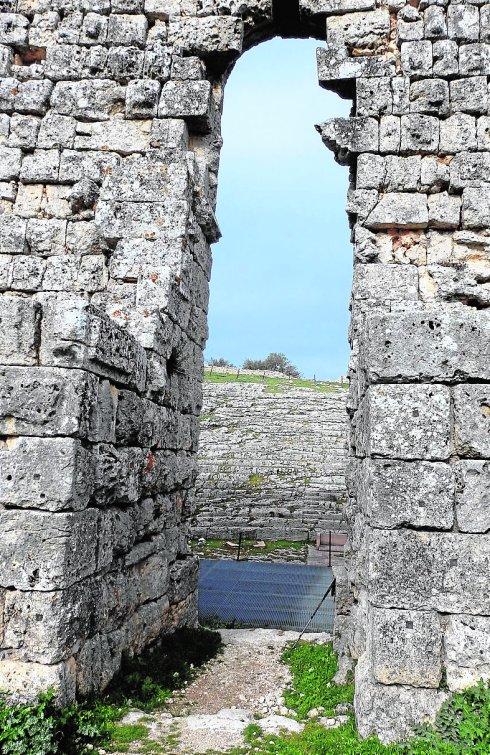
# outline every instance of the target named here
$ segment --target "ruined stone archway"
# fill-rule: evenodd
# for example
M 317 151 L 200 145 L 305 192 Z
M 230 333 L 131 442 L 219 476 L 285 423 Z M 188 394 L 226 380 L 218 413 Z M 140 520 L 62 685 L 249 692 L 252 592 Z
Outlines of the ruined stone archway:
M 226 71 L 246 46 L 274 35 L 326 34 L 327 45 L 319 52 L 319 81 L 354 99 L 351 119 L 334 119 L 318 128 L 324 140 L 351 169 L 352 188 L 348 198 L 356 262 L 352 302 L 351 429 L 351 556 L 339 600 L 339 645 L 346 663 L 356 659 L 356 710 L 361 733 L 377 731 L 384 740 L 402 736 L 415 723 L 433 715 L 445 696 L 441 681 L 456 690 L 488 674 L 489 595 L 488 590 L 489 369 L 488 306 L 489 301 L 488 74 L 489 15 L 486 6 L 466 2 L 444 6 L 368 0 L 38 0 L 3 0 L 0 6 L 0 121 L 2 388 L 0 583 L 1 629 L 0 687 L 25 695 L 54 684 L 68 698 L 102 688 L 116 672 L 123 651 L 137 652 L 173 625 L 195 621 L 195 562 L 187 548 L 184 525 L 191 509 L 211 244 L 219 235 L 213 212 L 219 155 L 219 116 Z

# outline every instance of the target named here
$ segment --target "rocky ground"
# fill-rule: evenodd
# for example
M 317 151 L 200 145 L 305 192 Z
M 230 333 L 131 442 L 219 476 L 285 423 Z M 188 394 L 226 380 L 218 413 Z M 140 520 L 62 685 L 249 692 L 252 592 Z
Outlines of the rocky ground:
M 249 540 L 243 540 L 241 552 L 241 560 L 256 561 L 263 561 L 285 563 L 307 563 L 308 544 L 301 542 Z M 236 560 L 238 549 L 238 540 L 206 540 L 202 538 L 191 543 L 193 553 L 201 558 L 225 560 Z
M 123 723 L 141 723 L 148 727 L 148 737 L 130 745 L 128 752 L 134 755 L 153 752 L 168 755 L 192 755 L 224 752 L 243 744 L 243 732 L 248 725 L 259 719 L 261 728 L 266 732 L 277 733 L 281 730 L 300 732 L 304 725 L 297 721 L 293 712 L 284 707 L 282 693 L 289 680 L 289 670 L 280 660 L 285 645 L 298 637 L 298 633 L 266 629 L 240 630 L 221 630 L 224 646 L 222 654 L 211 662 L 186 689 L 174 695 L 167 708 L 149 716 L 139 711 L 130 711 Z M 307 635 L 305 639 L 315 642 L 324 642 L 330 639 L 327 634 Z

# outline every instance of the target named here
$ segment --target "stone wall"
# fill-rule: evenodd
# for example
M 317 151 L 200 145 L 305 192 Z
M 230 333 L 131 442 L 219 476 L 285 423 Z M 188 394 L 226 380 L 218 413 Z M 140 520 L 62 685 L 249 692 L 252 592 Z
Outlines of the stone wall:
M 316 533 L 340 528 L 343 515 L 347 443 L 346 392 L 340 389 L 334 393 L 321 392 L 321 383 L 317 390 L 290 387 L 284 379 L 271 389 L 267 384 L 231 382 L 218 383 L 204 382 L 204 396 L 198 460 L 199 470 L 196 488 L 196 515 L 192 530 L 195 536 L 234 538 L 239 533 L 265 540 L 283 539 L 296 540 L 314 539 Z
M 347 202 L 354 247 L 351 341 L 349 518 L 351 553 L 338 603 L 340 644 L 344 665 L 356 661 L 356 715 L 362 735 L 375 731 L 385 740 L 405 736 L 415 724 L 433 717 L 446 695 L 443 679 L 453 691 L 490 674 L 488 569 L 490 558 L 488 495 L 490 467 L 489 329 L 490 275 L 489 5 L 482 0 L 405 2 L 401 0 L 0 0 L 0 296 L 2 387 L 0 578 L 0 686 L 28 695 L 43 686 L 57 685 L 67 697 L 104 686 L 118 666 L 122 651 L 136 652 L 171 626 L 195 619 L 195 564 L 185 545 L 194 472 L 210 263 L 210 245 L 219 235 L 214 215 L 221 138 L 219 125 L 227 74 L 242 51 L 271 36 L 314 36 L 326 42 L 318 52 L 319 82 L 353 101 L 352 116 L 317 126 L 324 142 L 350 170 L 351 186 Z

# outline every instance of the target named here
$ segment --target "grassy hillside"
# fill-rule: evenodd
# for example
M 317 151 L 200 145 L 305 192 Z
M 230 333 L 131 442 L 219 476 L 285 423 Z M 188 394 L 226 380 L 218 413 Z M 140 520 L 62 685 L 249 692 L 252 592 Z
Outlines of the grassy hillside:
M 292 388 L 299 388 L 312 390 L 323 393 L 337 393 L 347 390 L 347 383 L 343 387 L 337 382 L 319 381 L 309 380 L 301 378 L 294 379 L 273 377 L 264 377 L 259 374 L 238 374 L 234 373 L 228 374 L 213 371 L 211 372 L 206 370 L 204 374 L 204 381 L 217 384 L 230 383 L 252 383 L 265 385 L 267 392 L 274 393 L 285 391 Z

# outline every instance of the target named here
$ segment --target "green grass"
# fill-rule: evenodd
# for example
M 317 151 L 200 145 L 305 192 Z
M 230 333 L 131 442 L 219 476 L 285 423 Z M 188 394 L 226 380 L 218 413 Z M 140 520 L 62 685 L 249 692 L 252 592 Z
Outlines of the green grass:
M 260 489 L 264 483 L 266 479 L 264 475 L 257 473 L 253 473 L 248 476 L 247 485 L 252 488 L 256 489 Z
M 265 755 L 388 755 L 399 752 L 396 748 L 383 746 L 376 737 L 361 741 L 356 731 L 353 716 L 346 724 L 334 729 L 326 729 L 316 722 L 308 721 L 308 712 L 314 708 L 324 708 L 323 716 L 330 717 L 334 716 L 336 706 L 342 703 L 352 703 L 354 691 L 353 684 L 339 685 L 334 684 L 333 678 L 338 668 L 337 658 L 331 644 L 319 645 L 304 642 L 286 649 L 283 655 L 283 660 L 290 668 L 292 677 L 290 686 L 284 694 L 285 703 L 288 708 L 296 712 L 298 719 L 307 722 L 304 731 L 298 734 L 278 736 L 264 735 L 260 727 L 260 722 L 250 725 L 245 732 L 246 746 L 240 751 L 240 747 L 229 755 L 236 755 L 250 753 Z
M 115 751 L 123 753 L 129 751 L 129 745 L 147 739 L 149 735 L 149 731 L 147 727 L 139 723 L 137 724 L 115 724 L 110 733 L 110 737 L 109 750 Z
M 196 673 L 196 669 L 217 655 L 221 647 L 221 639 L 218 633 L 205 629 L 181 629 L 174 634 L 164 638 L 158 646 L 147 651 L 136 659 L 125 658 L 121 671 L 102 698 L 84 702 L 61 709 L 57 707 L 55 693 L 51 691 L 43 695 L 33 704 L 9 704 L 5 696 L 0 696 L 0 755 L 86 755 L 94 752 L 94 747 L 101 747 L 106 750 L 122 752 L 129 751 L 132 742 L 143 740 L 143 753 L 161 752 L 158 744 L 148 740 L 148 728 L 143 722 L 128 725 L 119 723 L 131 706 L 148 711 L 161 707 L 175 690 L 183 687 Z
M 376 738 L 372 737 L 366 740 L 360 740 L 356 732 L 354 723 L 351 719 L 348 723 L 336 729 L 327 729 L 315 723 L 308 723 L 302 733 L 288 736 L 258 735 L 248 732 L 246 736 L 246 740 L 249 747 L 243 751 L 247 753 L 252 751 L 261 755 L 391 755 L 397 752 L 395 748 L 383 746 Z
M 254 547 L 257 541 L 252 539 L 244 539 L 242 542 L 241 557 L 245 558 L 251 555 L 259 556 L 262 555 L 268 555 L 285 550 L 294 551 L 301 553 L 305 548 L 306 543 L 303 541 L 292 541 L 284 540 L 264 541 L 266 546 L 258 548 Z M 228 546 L 226 540 L 222 539 L 208 539 L 204 545 L 199 545 L 196 539 L 191 542 L 191 548 L 202 557 L 217 557 L 224 553 L 229 554 L 237 554 L 237 548 Z
M 338 685 L 334 684 L 332 680 L 338 669 L 337 657 L 334 652 L 331 644 L 321 645 L 310 643 L 301 643 L 296 646 L 286 650 L 283 656 L 283 660 L 290 668 L 292 676 L 292 683 L 290 689 L 286 690 L 284 697 L 286 706 L 295 711 L 301 719 L 306 719 L 309 710 L 320 707 L 324 708 L 326 717 L 335 716 L 335 707 L 342 703 L 352 703 L 354 692 L 354 684 Z
M 259 374 L 255 375 L 241 374 L 222 374 L 218 372 L 214 372 L 205 371 L 204 376 L 204 382 L 221 384 L 228 383 L 249 383 L 262 384 L 266 386 L 266 391 L 270 393 L 278 393 L 283 392 L 291 388 L 302 388 L 324 393 L 337 393 L 343 390 L 347 390 L 347 385 L 341 387 L 340 383 L 331 381 L 317 381 L 300 378 L 278 378 L 264 377 Z
M 338 703 L 352 702 L 353 696 L 353 684 L 335 685 L 332 680 L 337 670 L 337 660 L 331 645 L 311 645 L 303 643 L 286 650 L 282 659 L 290 666 L 292 677 L 291 687 L 285 693 L 285 704 L 297 713 L 298 718 L 307 721 L 304 730 L 300 734 L 278 736 L 264 735 L 260 728 L 260 722 L 250 725 L 245 732 L 246 747 L 234 749 L 230 755 L 247 755 L 253 752 L 262 755 L 488 755 L 490 751 L 490 684 L 481 682 L 478 686 L 451 697 L 441 709 L 433 726 L 422 728 L 418 735 L 403 744 L 384 745 L 374 736 L 362 740 L 357 733 L 353 716 L 345 723 L 337 728 L 327 729 L 314 721 L 308 721 L 307 714 L 313 708 L 323 707 L 326 711 L 321 714 L 331 718 Z

